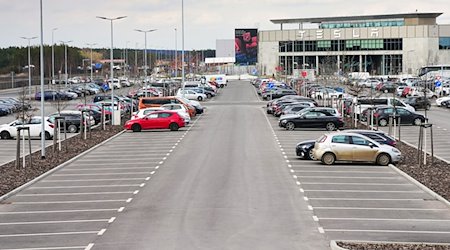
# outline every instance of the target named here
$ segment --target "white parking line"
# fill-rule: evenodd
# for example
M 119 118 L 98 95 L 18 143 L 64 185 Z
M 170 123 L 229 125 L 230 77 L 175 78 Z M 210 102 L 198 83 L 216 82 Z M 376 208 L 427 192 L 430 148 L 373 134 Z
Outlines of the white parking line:
M 345 198 L 327 197 L 321 197 L 319 198 L 309 197 L 310 200 L 326 200 L 345 201 L 423 201 L 423 199 L 415 198 L 417 199 L 411 198 L 391 198 L 393 199 L 388 198 L 384 199 L 385 198 Z
M 116 194 L 130 194 L 134 192 L 130 191 L 126 191 L 124 192 L 90 192 L 72 193 L 54 193 L 36 194 L 18 194 L 15 196 L 20 197 L 24 197 L 43 196 L 69 196 L 88 195 L 97 195 Z
M 137 180 L 141 181 L 145 178 L 116 178 L 114 179 L 96 179 L 78 180 L 42 180 L 41 182 L 51 183 L 60 182 L 83 182 L 100 181 L 130 181 Z
M 148 172 L 131 172 L 127 173 L 100 173 L 82 174 L 55 174 L 51 176 L 90 176 L 107 175 L 132 175 L 137 174 L 141 175 L 142 174 L 148 174 Z
M 0 233 L 0 238 L 13 237 L 25 237 L 42 236 L 46 236 L 63 235 L 67 235 L 86 234 L 96 234 L 99 232 L 97 231 L 81 231 L 79 232 L 67 232 L 49 233 L 42 233 L 24 234 L 9 234 L 1 235 Z
M 59 186 L 41 187 L 31 187 L 28 189 L 59 189 L 76 188 L 85 188 L 102 187 L 132 187 L 139 186 L 139 184 L 127 184 L 123 185 L 98 185 L 80 186 Z
M 391 218 L 328 218 L 324 217 L 323 219 L 321 216 L 320 220 L 341 220 L 360 221 L 397 221 L 416 222 L 441 222 L 445 223 L 446 222 L 450 222 L 450 220 L 434 219 L 421 219 L 407 218 L 403 219 Z
M 48 247 L 30 248 L 23 248 L 5 249 L 4 248 L 0 249 L 1 250 L 57 250 L 74 249 L 82 249 L 86 250 L 85 246 L 65 246 L 63 247 Z
M 4 223 L 0 223 L 0 226 L 15 225 L 26 225 L 45 224 L 57 224 L 76 223 L 82 223 L 101 222 L 107 222 L 110 220 L 108 219 L 92 219 L 90 220 L 75 220 L 57 221 L 44 221 L 26 222 L 14 222 Z
M 310 170 L 294 170 L 295 172 L 302 173 L 354 173 L 373 174 L 389 174 L 394 175 L 397 173 L 390 171 L 382 171 L 378 172 L 372 171 L 351 171 L 327 170 L 322 171 Z
M 396 191 L 377 190 L 309 190 L 305 189 L 306 192 L 338 192 L 353 193 L 351 192 L 360 193 L 424 193 L 424 192 L 420 190 L 406 191 L 400 191 L 394 190 Z
M 95 171 L 112 170 L 123 170 L 140 169 L 152 169 L 155 167 L 119 167 L 115 168 L 83 168 L 69 169 L 65 169 L 59 172 L 74 171 Z
M 385 186 L 414 186 L 413 184 L 409 183 L 332 183 L 326 182 L 328 183 L 320 182 L 302 182 L 303 184 L 318 185 L 369 185 L 378 186 L 376 185 Z
M 98 166 L 100 165 L 97 163 L 85 163 L 78 161 L 77 161 L 72 164 L 71 163 L 71 167 L 84 166 Z M 99 164 L 101 165 L 130 165 L 130 164 L 129 160 L 128 162 L 114 162 Z M 131 164 L 135 166 L 138 165 L 143 165 L 148 166 L 148 165 L 156 163 L 157 162 L 135 162 Z
M 94 243 L 91 243 L 87 246 L 86 247 L 84 250 L 91 250 L 94 245 Z
M 397 211 L 395 210 L 406 211 L 448 211 L 448 209 L 442 208 L 444 209 L 436 208 L 400 208 L 396 207 L 386 208 L 378 208 L 360 207 L 314 207 L 314 209 L 325 210 L 381 210 L 385 211 L 390 210 Z
M 382 179 L 400 179 L 402 178 L 398 176 L 396 177 L 363 177 L 345 176 L 300 176 L 298 177 L 307 178 L 316 178 L 337 179 L 335 178 L 344 179 L 375 179 L 373 178 Z
M 112 202 L 124 202 L 128 200 L 84 200 L 82 201 L 47 201 L 29 202 L 13 202 L 10 204 L 17 205 L 24 205 L 43 204 L 63 204 L 82 203 L 93 203 Z
M 112 208 L 114 209 L 88 209 L 82 210 L 84 209 L 76 210 L 59 210 L 33 211 L 29 211 L 9 212 L 0 212 L 0 215 L 5 215 L 24 214 L 43 214 L 50 213 L 48 214 L 55 213 L 72 213 L 91 212 L 104 212 L 115 211 L 119 210 L 116 208 Z
M 423 231 L 403 230 L 372 230 L 354 229 L 324 229 L 326 233 L 327 232 L 361 232 L 380 233 L 405 233 L 426 234 L 450 234 L 450 231 Z
M 97 234 L 98 236 L 102 236 L 106 231 L 106 229 L 101 229 Z

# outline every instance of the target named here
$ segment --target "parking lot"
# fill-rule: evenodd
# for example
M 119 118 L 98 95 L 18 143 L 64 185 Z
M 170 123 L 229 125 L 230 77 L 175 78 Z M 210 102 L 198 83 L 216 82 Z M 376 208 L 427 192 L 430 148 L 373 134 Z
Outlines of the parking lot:
M 191 125 L 177 132 L 160 131 L 136 133 L 126 132 L 108 142 L 102 146 L 84 155 L 68 165 L 9 199 L 0 208 L 0 249 L 90 249 L 95 238 L 104 234 L 110 224 L 114 222 L 119 214 L 126 212 L 127 207 L 152 178 L 159 168 L 164 167 L 165 162 L 181 143 L 183 139 L 190 129 L 201 116 L 197 116 Z
M 325 234 L 331 240 L 375 241 L 448 243 L 450 235 L 450 208 L 438 201 L 401 176 L 389 167 L 385 167 L 368 164 L 339 164 L 332 166 L 326 166 L 317 161 L 308 161 L 297 159 L 295 152 L 296 143 L 306 140 L 316 139 L 327 131 L 303 130 L 287 131 L 278 127 L 278 120 L 267 114 L 268 120 L 274 130 L 274 136 L 280 147 L 281 153 L 285 156 L 287 168 L 297 185 L 301 196 L 309 203 L 308 209 L 314 212 L 313 220 L 319 223 L 319 231 Z M 412 130 L 418 130 L 418 127 L 405 127 L 402 131 L 402 138 L 412 137 Z M 411 133 L 407 133 L 407 129 L 411 129 Z

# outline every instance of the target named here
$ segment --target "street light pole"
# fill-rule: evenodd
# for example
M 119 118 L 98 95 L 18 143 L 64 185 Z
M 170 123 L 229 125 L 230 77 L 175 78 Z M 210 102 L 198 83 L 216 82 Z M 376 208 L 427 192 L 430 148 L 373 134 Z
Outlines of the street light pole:
M 96 45 L 96 43 L 87 43 L 86 45 L 90 46 L 90 65 L 91 63 L 90 68 L 90 80 L 92 83 L 93 79 L 93 51 L 92 46 Z
M 68 73 L 67 68 L 68 68 L 67 63 L 67 43 L 69 43 L 73 41 L 71 40 L 67 41 L 59 41 L 64 44 L 65 48 L 65 78 L 64 76 L 65 80 L 65 88 L 67 88 L 68 77 Z
M 55 61 L 54 54 L 54 31 L 58 29 L 59 28 L 53 28 L 52 31 L 52 84 L 55 80 L 55 76 L 54 61 Z
M 185 80 L 185 70 L 184 66 L 185 56 L 185 51 L 184 30 L 184 0 L 182 0 L 182 63 L 182 84 L 183 96 L 184 98 Z
M 144 48 L 144 80 L 146 83 L 147 79 L 147 67 L 148 69 L 147 60 L 147 33 L 156 31 L 158 29 L 151 29 L 147 30 L 135 29 L 135 31 L 139 32 L 144 33 L 144 39 L 145 43 Z
M 31 99 L 31 56 L 30 45 L 30 41 L 37 38 L 36 36 L 34 37 L 20 37 L 23 39 L 28 40 L 28 70 L 29 86 L 28 93 L 30 101 Z
M 178 67 L 177 52 L 177 28 L 175 28 L 175 52 L 174 56 L 175 60 L 175 79 L 178 75 Z
M 100 16 L 97 16 L 97 18 L 110 21 L 111 29 L 111 41 L 110 60 L 110 71 L 111 91 L 111 111 L 112 109 L 111 118 L 111 125 L 114 125 L 114 117 L 115 119 L 114 110 L 114 82 L 113 73 L 114 75 L 113 68 L 113 21 L 121 19 L 126 18 L 126 16 L 122 16 L 113 18 L 109 18 Z
M 42 0 L 40 0 L 40 80 L 41 98 L 40 102 L 41 116 L 41 158 L 45 160 L 45 131 L 45 125 L 44 98 L 44 43 L 43 36 L 44 32 L 43 23 L 43 7 Z

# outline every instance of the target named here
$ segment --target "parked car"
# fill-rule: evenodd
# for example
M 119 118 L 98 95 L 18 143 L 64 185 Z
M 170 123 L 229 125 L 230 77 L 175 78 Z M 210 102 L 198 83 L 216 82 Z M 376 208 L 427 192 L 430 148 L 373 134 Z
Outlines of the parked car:
M 397 108 L 391 107 L 380 107 L 375 110 L 374 115 L 374 120 L 378 120 L 378 125 L 381 126 L 387 126 L 389 123 L 389 117 L 397 116 L 396 117 L 397 123 L 400 122 L 400 124 L 410 124 L 418 126 L 426 121 L 426 118 L 421 114 L 409 111 L 404 108 L 396 107 Z M 397 120 L 400 118 L 400 121 Z
M 208 99 L 207 98 L 206 94 L 201 93 L 197 93 L 196 91 L 188 89 L 179 89 L 177 92 L 176 96 L 179 97 L 183 97 L 190 100 L 195 100 L 202 101 L 206 99 Z
M 17 127 L 26 127 L 30 128 L 30 138 L 41 138 L 41 122 L 42 120 L 40 116 L 35 116 L 25 120 L 19 119 L 7 124 L 1 125 L 0 128 L 0 139 L 6 139 L 17 138 Z M 45 129 L 45 139 L 48 140 L 52 138 L 54 133 L 54 125 L 47 116 L 45 119 L 44 127 Z M 25 136 L 27 136 L 27 132 L 24 132 Z
M 50 115 L 49 117 L 49 121 L 53 123 L 55 123 L 55 117 L 56 117 L 60 116 L 65 118 L 65 123 L 66 125 L 64 129 L 68 132 L 71 133 L 76 133 L 80 130 L 81 124 L 81 118 L 82 112 L 80 111 L 74 111 L 68 110 L 70 111 L 61 111 L 61 113 L 55 113 Z M 91 116 L 90 115 L 85 118 L 90 122 L 86 125 L 91 126 L 95 125 L 95 119 Z
M 316 141 L 313 151 L 313 155 L 315 159 L 319 160 L 324 164 L 331 165 L 338 161 L 359 162 L 370 162 L 385 166 L 391 163 L 396 163 L 400 161 L 401 157 L 401 152 L 397 149 L 391 146 L 385 144 L 381 144 L 363 135 L 354 133 L 340 132 L 336 132 L 324 135 Z
M 301 158 L 304 159 L 309 160 L 315 160 L 312 150 L 313 149 L 315 144 L 315 140 L 308 140 L 298 143 L 296 146 L 296 155 Z
M 177 112 L 184 120 L 185 122 L 185 124 L 189 124 L 191 120 L 190 116 L 187 109 L 186 108 L 183 104 L 165 104 L 160 107 L 166 110 L 169 110 Z
M 348 130 L 344 130 L 344 132 L 361 134 L 379 143 L 389 145 L 395 147 L 397 144 L 396 140 L 388 135 L 382 131 L 376 130 L 371 130 L 355 129 L 352 129 Z
M 429 110 L 431 107 L 431 103 L 429 99 L 421 96 L 416 96 L 418 97 L 410 97 L 404 100 L 405 103 L 413 107 L 417 110 L 418 109 L 424 109 Z
M 192 90 L 198 93 L 204 94 L 208 97 L 206 98 L 211 98 L 215 96 L 217 94 L 212 90 L 208 90 L 201 87 L 198 87 L 194 88 L 185 88 L 191 90 Z
M 441 106 L 444 102 L 446 103 L 450 102 L 450 96 L 446 96 L 436 99 L 436 104 L 437 106 Z M 445 106 L 444 104 L 443 106 Z
M 53 90 L 48 90 L 44 91 L 44 100 L 70 100 L 73 99 L 69 96 L 61 92 Z M 40 100 L 41 98 L 41 92 L 37 92 L 35 95 L 35 100 Z
M 290 114 L 295 114 L 302 110 L 306 108 L 309 108 L 310 106 L 306 104 L 302 103 L 293 103 L 288 105 L 283 109 L 281 110 L 280 115 L 275 114 L 275 116 L 285 115 Z
M 155 112 L 156 111 L 161 111 L 165 109 L 161 107 L 150 107 L 152 108 L 148 108 L 140 109 L 140 110 L 133 113 L 131 119 L 132 120 L 142 118 L 146 116 L 151 113 Z
M 173 111 L 164 110 L 162 111 L 157 111 L 153 112 L 142 118 L 127 121 L 124 126 L 125 129 L 130 130 L 134 132 L 139 132 L 143 130 L 154 129 L 169 129 L 173 131 L 177 131 L 180 128 L 185 126 L 184 120 L 177 112 Z
M 309 110 L 296 115 L 281 117 L 279 121 L 279 126 L 284 128 L 287 130 L 293 130 L 296 128 L 324 128 L 329 131 L 335 130 L 344 126 L 344 121 L 343 123 L 342 117 L 338 117 L 324 110 Z

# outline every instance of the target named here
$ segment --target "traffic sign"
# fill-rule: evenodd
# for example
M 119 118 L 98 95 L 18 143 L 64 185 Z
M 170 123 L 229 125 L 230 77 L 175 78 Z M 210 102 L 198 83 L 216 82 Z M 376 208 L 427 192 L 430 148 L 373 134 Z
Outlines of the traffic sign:
M 307 72 L 306 71 L 302 71 L 301 73 L 302 77 L 305 77 L 303 78 L 307 77 Z

